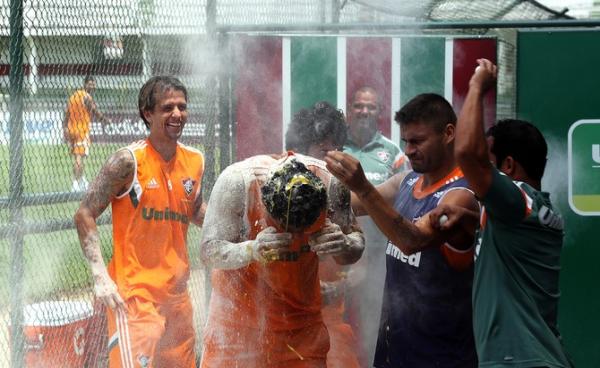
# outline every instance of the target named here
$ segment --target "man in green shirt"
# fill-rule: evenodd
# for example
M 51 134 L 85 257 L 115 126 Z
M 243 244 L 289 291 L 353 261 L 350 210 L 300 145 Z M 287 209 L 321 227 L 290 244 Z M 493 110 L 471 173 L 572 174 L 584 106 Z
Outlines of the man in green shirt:
M 360 163 L 368 180 L 375 185 L 379 185 L 399 171 L 406 169 L 406 158 L 398 145 L 387 138 L 378 130 L 378 122 L 381 111 L 381 103 L 377 93 L 372 87 L 364 86 L 355 91 L 353 95 L 347 110 L 348 138 L 342 150 L 355 157 Z M 366 256 L 358 264 L 353 266 L 352 272 L 359 275 L 360 282 L 350 293 L 350 300 L 348 304 L 352 322 L 361 341 L 365 362 L 373 362 L 378 329 L 385 275 L 385 252 L 387 239 L 368 216 L 362 216 L 357 218 L 365 236 Z
M 398 145 L 384 136 L 378 130 L 377 124 L 381 109 L 381 105 L 376 91 L 370 87 L 361 87 L 355 92 L 348 108 L 347 119 L 349 131 L 349 136 L 343 150 L 359 160 L 367 178 L 372 184 L 377 185 L 382 183 L 404 166 L 406 160 L 402 151 Z
M 481 217 L 481 228 L 475 255 L 476 259 L 473 292 L 474 334 L 480 367 L 571 367 L 564 352 L 557 327 L 560 257 L 563 239 L 563 220 L 551 203 L 549 193 L 541 191 L 541 182 L 546 162 L 547 144 L 539 130 L 530 123 L 520 120 L 502 120 L 484 135 L 483 120 L 483 96 L 495 84 L 497 67 L 487 59 L 478 59 L 479 66 L 469 82 L 469 91 L 459 117 L 456 130 L 455 157 L 472 189 L 485 207 Z M 445 214 L 449 219 L 442 226 L 450 226 L 457 216 L 451 208 L 439 209 L 438 216 Z

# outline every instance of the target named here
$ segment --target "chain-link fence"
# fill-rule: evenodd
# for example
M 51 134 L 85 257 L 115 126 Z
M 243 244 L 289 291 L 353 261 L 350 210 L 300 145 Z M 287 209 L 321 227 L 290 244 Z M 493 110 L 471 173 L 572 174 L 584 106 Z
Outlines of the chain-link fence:
M 84 179 L 90 182 L 110 154 L 119 147 L 148 134 L 137 113 L 137 93 L 144 81 L 153 75 L 168 74 L 178 76 L 188 88 L 190 116 L 181 141 L 204 151 L 207 158 L 206 197 L 217 172 L 231 161 L 234 148 L 230 141 L 234 103 L 230 89 L 233 78 L 219 51 L 228 49 L 227 37 L 218 37 L 216 26 L 243 25 L 403 22 L 410 20 L 455 20 L 470 15 L 472 19 L 535 19 L 561 16 L 528 1 L 415 1 L 399 6 L 389 1 L 290 0 L 254 1 L 183 0 L 176 2 L 153 0 L 96 0 L 78 3 L 67 0 L 0 1 L 0 199 L 0 367 L 17 366 L 23 358 L 28 367 L 104 366 L 107 360 L 102 350 L 101 316 L 95 319 L 89 271 L 82 255 L 72 219 L 86 184 L 74 177 L 74 160 L 64 139 L 63 116 L 69 97 L 84 87 L 84 78 L 89 75 L 95 77 L 96 89 L 92 96 L 99 110 L 110 122 L 91 121 L 91 145 L 84 163 Z M 513 87 L 515 48 L 514 31 L 491 32 L 499 39 L 499 58 L 506 77 L 499 82 L 498 115 L 514 115 Z M 201 331 L 205 310 L 204 271 L 199 262 L 198 251 L 200 228 L 190 227 L 189 250 L 192 267 L 190 290 L 194 301 L 197 330 Z M 100 235 L 105 259 L 109 259 L 112 251 L 109 211 L 100 218 Z M 368 26 L 355 32 L 374 32 Z M 320 33 L 316 25 L 311 32 Z M 485 32 L 468 30 L 477 35 Z

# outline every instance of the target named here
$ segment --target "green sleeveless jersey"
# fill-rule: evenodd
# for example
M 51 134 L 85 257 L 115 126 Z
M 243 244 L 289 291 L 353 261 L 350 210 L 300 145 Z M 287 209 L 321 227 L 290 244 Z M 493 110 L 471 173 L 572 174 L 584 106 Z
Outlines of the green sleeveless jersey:
M 482 213 L 480 234 L 476 248 L 475 273 L 473 287 L 474 332 L 480 367 L 570 367 L 561 343 L 557 327 L 559 292 L 560 255 L 563 241 L 563 221 L 552 205 L 548 193 L 538 191 L 527 184 L 513 181 L 495 169 L 491 186 L 483 201 L 484 209 Z
M 405 156 L 399 146 L 384 136 L 380 132 L 376 132 L 372 140 L 363 147 L 359 147 L 349 139 L 343 147 L 343 151 L 351 155 L 360 161 L 362 167 L 367 178 L 374 186 L 382 183 L 394 174 L 402 169 L 405 169 Z

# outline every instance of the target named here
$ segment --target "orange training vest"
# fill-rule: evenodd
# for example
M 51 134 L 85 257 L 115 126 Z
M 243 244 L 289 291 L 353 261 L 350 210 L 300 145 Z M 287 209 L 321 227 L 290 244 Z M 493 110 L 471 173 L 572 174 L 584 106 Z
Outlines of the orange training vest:
M 204 156 L 197 150 L 178 143 L 175 156 L 168 162 L 164 161 L 147 139 L 132 144 L 126 148 L 133 153 L 136 163 L 135 176 L 129 191 L 112 201 L 114 254 L 109 266 L 109 273 L 116 283 L 122 296 L 126 299 L 136 295 L 157 303 L 167 303 L 187 294 L 187 283 L 189 276 L 189 264 L 186 245 L 188 225 L 193 216 L 194 201 L 200 193 L 204 166 Z
M 309 236 L 324 226 L 326 215 L 325 210 L 316 223 L 302 233 L 293 234 L 293 241 L 288 254 L 282 259 L 268 263 L 252 262 L 248 266 L 233 270 L 213 270 L 212 275 L 211 319 L 216 323 L 232 327 L 241 326 L 269 331 L 283 331 L 301 328 L 321 322 L 321 299 L 318 275 L 318 258 L 308 245 Z M 248 239 L 255 239 L 257 234 L 266 227 L 274 226 L 283 232 L 275 223 L 271 222 L 262 202 L 260 190 L 266 179 L 265 175 L 256 175 L 247 189 L 246 208 L 248 223 Z M 267 156 L 258 156 L 246 160 L 242 170 L 265 169 L 276 163 L 277 159 Z M 305 165 L 323 180 L 327 188 L 332 175 L 315 160 L 306 160 Z
M 71 135 L 82 137 L 86 137 L 90 133 L 91 116 L 85 104 L 84 100 L 88 93 L 81 89 L 73 93 L 68 100 L 68 130 Z

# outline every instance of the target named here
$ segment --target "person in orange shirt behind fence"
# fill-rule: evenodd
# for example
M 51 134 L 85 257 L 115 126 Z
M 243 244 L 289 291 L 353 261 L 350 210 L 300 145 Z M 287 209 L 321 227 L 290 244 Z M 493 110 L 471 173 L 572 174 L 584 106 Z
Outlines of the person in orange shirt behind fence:
M 90 266 L 96 295 L 107 307 L 109 367 L 195 367 L 194 334 L 192 307 L 187 287 L 190 272 L 187 248 L 187 233 L 189 222 L 202 225 L 205 208 L 202 198 L 201 185 L 204 169 L 204 156 L 197 150 L 178 142 L 188 117 L 187 102 L 187 89 L 177 78 L 160 76 L 150 78 L 141 89 L 139 95 L 139 113 L 150 132 L 148 138 L 134 143 L 114 153 L 104 165 L 83 199 L 74 217 L 84 255 Z M 103 261 L 96 221 L 110 204 L 112 208 L 113 232 L 113 257 L 107 269 Z
M 74 192 L 87 190 L 89 184 L 84 175 L 84 159 L 89 155 L 90 139 L 90 134 L 92 118 L 95 118 L 106 124 L 110 122 L 98 109 L 93 97 L 96 87 L 96 82 L 93 76 L 85 76 L 83 88 L 74 92 L 68 99 L 63 121 L 63 132 L 65 140 L 69 144 L 70 150 L 74 160 L 73 167 L 73 176 L 72 190 Z

